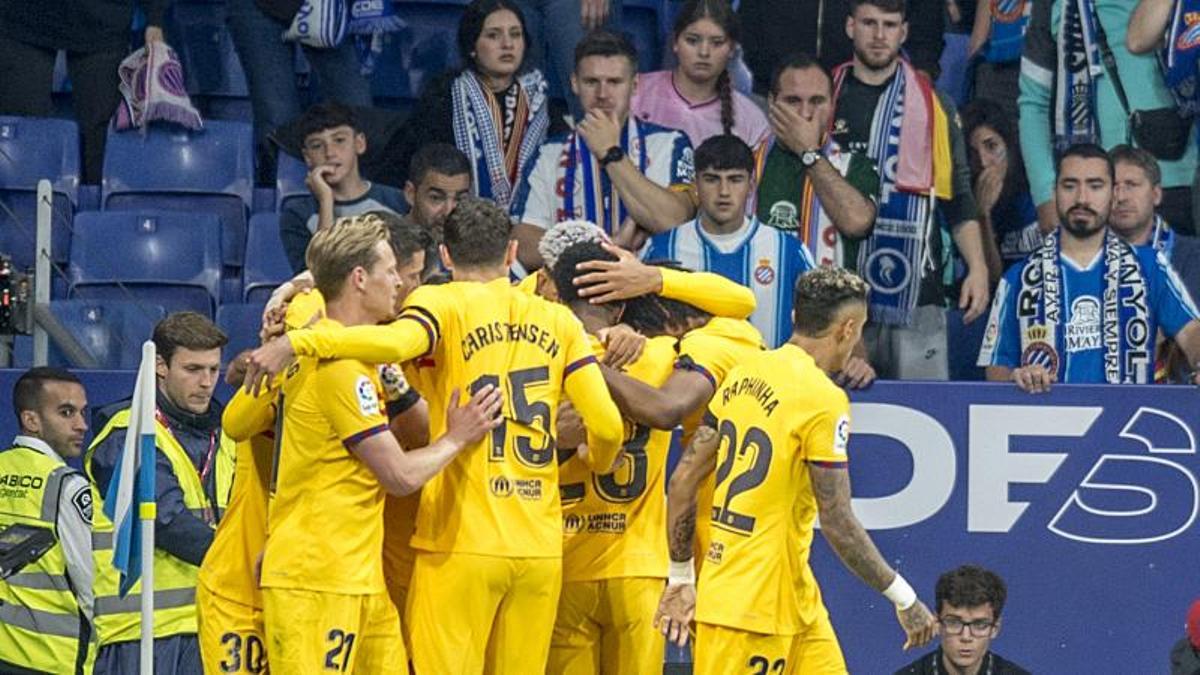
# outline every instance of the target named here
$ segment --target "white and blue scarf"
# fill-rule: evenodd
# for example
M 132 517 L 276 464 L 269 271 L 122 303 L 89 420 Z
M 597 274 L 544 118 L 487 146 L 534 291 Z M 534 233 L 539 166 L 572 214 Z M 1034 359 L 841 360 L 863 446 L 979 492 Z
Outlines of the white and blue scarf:
M 1165 83 L 1172 92 L 1182 116 L 1194 116 L 1200 113 L 1200 82 L 1197 77 L 1200 72 L 1200 0 L 1175 0 L 1171 23 L 1167 27 L 1160 59 Z
M 1055 83 L 1054 141 L 1056 150 L 1060 152 L 1078 143 L 1097 143 L 1100 138 L 1096 112 L 1096 79 L 1104 70 L 1097 37 L 1097 19 L 1093 0 L 1063 0 L 1062 13 L 1057 42 L 1057 65 Z
M 297 42 L 303 45 L 315 48 L 333 48 L 341 44 L 347 33 L 349 21 L 349 11 L 345 0 L 304 0 L 290 26 L 283 34 L 283 41 Z
M 870 135 L 869 155 L 880 169 L 880 196 L 875 225 L 871 237 L 863 243 L 859 251 L 858 268 L 872 287 L 870 299 L 870 319 L 890 325 L 909 325 L 918 299 L 922 278 L 935 267 L 929 252 L 928 238 L 934 229 L 932 225 L 935 197 L 932 190 L 928 194 L 901 191 L 896 182 L 907 75 L 905 68 L 898 68 L 890 85 L 880 98 L 874 114 Z M 914 81 L 913 92 L 919 86 Z
M 573 131 L 564 143 L 561 165 L 565 167 L 563 190 L 564 212 L 567 218 L 583 219 L 598 224 L 610 238 L 619 231 L 627 216 L 626 208 L 619 198 L 606 172 L 602 169 L 582 138 Z M 640 122 L 631 114 L 620 139 L 620 146 L 645 176 L 648 165 L 648 151 L 645 132 Z M 576 214 L 575 187 L 582 179 L 584 203 L 582 214 Z
M 1104 353 L 1105 381 L 1111 384 L 1151 382 L 1154 374 L 1153 346 L 1155 337 L 1150 329 L 1148 302 L 1148 284 L 1134 249 L 1110 232 L 1106 232 L 1104 244 L 1105 286 L 1102 299 L 1101 334 Z M 1063 323 L 1060 234 L 1055 232 L 1045 238 L 1041 247 L 1029 257 L 1020 277 L 1021 285 L 1017 298 L 1017 312 L 1022 352 L 1020 366 L 1038 364 L 1058 373 L 1066 340 L 1058 329 Z
M 515 181 L 520 179 L 528 163 L 535 156 L 546 135 L 549 125 L 545 80 L 539 71 L 533 70 L 519 77 L 517 82 L 526 99 L 526 119 L 515 125 L 515 129 L 524 129 L 520 137 L 509 141 L 518 143 L 515 176 L 510 177 L 504 144 L 502 123 L 494 118 L 489 94 L 470 70 L 466 70 L 453 81 L 451 88 L 455 145 L 470 159 L 473 189 L 478 196 L 491 199 L 507 210 L 515 192 Z

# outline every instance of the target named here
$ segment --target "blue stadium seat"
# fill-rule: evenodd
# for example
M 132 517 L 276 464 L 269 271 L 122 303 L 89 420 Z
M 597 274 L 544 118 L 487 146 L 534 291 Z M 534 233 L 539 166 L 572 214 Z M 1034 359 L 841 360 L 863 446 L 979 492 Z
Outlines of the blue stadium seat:
M 227 303 L 218 308 L 216 320 L 217 325 L 228 335 L 230 340 L 224 349 L 224 359 L 226 363 L 243 351 L 259 347 L 259 335 L 265 303 Z
M 210 213 L 183 214 L 165 211 L 141 212 L 84 212 L 76 218 L 69 270 L 72 298 L 136 300 L 160 304 L 168 311 L 193 310 L 212 317 L 220 296 L 221 228 L 217 216 Z
M 276 185 L 276 210 L 282 212 L 285 204 L 289 199 L 311 195 L 305 183 L 308 171 L 307 167 L 304 161 L 280 150 L 277 154 Z
M 175 48 L 184 68 L 187 90 L 192 95 L 247 98 L 248 94 L 246 80 L 226 23 L 227 11 L 224 2 L 205 2 L 194 0 L 178 0 L 171 4 L 165 23 L 169 43 Z
M 53 191 L 52 252 L 55 262 L 64 263 L 68 260 L 72 214 L 78 203 L 80 166 L 78 129 L 74 121 L 62 119 L 10 117 L 0 115 L 0 251 L 13 257 L 14 263 L 22 269 L 34 265 L 36 234 L 36 196 L 37 182 L 44 178 L 51 181 Z
M 50 310 L 75 337 L 82 347 L 96 359 L 101 369 L 136 369 L 140 363 L 142 343 L 151 337 L 155 324 L 166 316 L 166 312 L 161 305 L 142 302 L 116 301 L 106 299 L 102 301 L 94 300 L 71 300 L 55 301 L 50 304 Z M 57 347 L 51 342 L 48 361 L 53 365 L 70 365 Z
M 273 290 L 282 283 L 292 278 L 293 272 L 284 252 L 279 233 L 279 222 L 278 215 L 274 213 L 253 214 L 249 223 L 246 251 L 246 262 L 243 272 L 243 290 L 245 302 L 265 304 Z
M 663 47 L 667 34 L 664 30 L 660 15 L 663 11 L 661 0 L 625 0 L 622 7 L 621 27 L 631 38 L 639 51 L 639 72 L 656 71 L 662 67 Z
M 392 106 L 410 104 L 418 98 L 429 81 L 444 72 L 459 67 L 456 39 L 458 24 L 467 0 L 417 0 L 394 3 L 397 13 L 407 24 L 402 30 L 388 35 L 372 77 L 372 92 L 375 98 Z
M 241 267 L 243 259 L 247 213 L 252 204 L 254 175 L 252 130 L 250 124 L 222 121 L 207 121 L 203 131 L 195 132 L 154 127 L 144 134 L 134 131 L 120 133 L 109 131 L 104 161 L 102 204 L 104 210 L 141 210 L 146 209 L 219 214 L 222 225 L 222 249 L 224 265 L 235 270 Z

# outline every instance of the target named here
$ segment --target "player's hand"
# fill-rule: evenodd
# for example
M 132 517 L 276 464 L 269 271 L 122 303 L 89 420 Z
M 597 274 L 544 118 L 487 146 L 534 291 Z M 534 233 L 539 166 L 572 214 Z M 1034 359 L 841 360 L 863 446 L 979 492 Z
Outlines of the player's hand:
M 626 251 L 640 251 L 652 234 L 637 224 L 632 218 L 627 217 L 612 238 L 612 242 L 617 246 Z
M 242 385 L 246 374 L 246 369 L 248 364 L 250 351 L 248 350 L 240 353 L 229 363 L 226 373 L 225 382 L 230 386 L 236 389 Z
M 333 191 L 326 178 L 335 171 L 334 167 L 327 165 L 318 165 L 310 170 L 307 175 L 305 183 L 310 192 L 319 204 L 332 203 L 334 199 Z
M 286 332 L 286 325 L 285 320 L 287 309 L 287 305 L 283 305 L 273 309 L 268 309 L 264 311 L 263 320 L 259 335 L 261 344 L 265 344 L 282 335 Z
M 665 588 L 655 615 L 654 622 L 668 641 L 682 647 L 686 646 L 689 638 L 689 627 L 694 617 L 696 600 L 696 590 L 694 584 L 671 584 Z
M 1028 393 L 1045 393 L 1050 391 L 1051 386 L 1056 380 L 1056 374 L 1039 364 L 1033 364 L 1014 369 L 1011 376 L 1013 380 L 1020 389 Z
M 461 391 L 456 389 L 452 392 L 447 412 L 447 430 L 445 437 L 461 449 L 480 441 L 484 435 L 500 424 L 502 419 L 499 415 L 502 402 L 502 392 L 493 385 L 487 385 L 475 393 L 466 405 L 460 406 Z
M 858 356 L 851 356 L 846 365 L 837 375 L 836 381 L 840 386 L 850 389 L 862 389 L 868 387 L 877 377 L 876 372 L 866 359 Z
M 591 153 L 598 159 L 603 157 L 609 149 L 620 144 L 620 127 L 614 113 L 594 110 L 586 113 L 584 117 L 576 126 L 576 131 L 584 140 Z
M 271 378 L 289 365 L 295 359 L 295 353 L 289 340 L 285 338 L 274 340 L 251 352 L 247 358 L 247 365 L 244 386 L 248 393 L 257 396 Z
M 589 299 L 592 304 L 598 304 L 627 299 L 661 291 L 662 285 L 662 273 L 659 268 L 642 263 L 632 252 L 609 243 L 600 243 L 605 250 L 617 257 L 617 261 L 593 260 L 579 263 L 576 268 L 577 272 L 585 272 L 574 279 L 575 285 L 579 287 L 579 296 Z
M 559 447 L 576 448 L 586 443 L 586 429 L 580 416 L 569 401 L 563 401 L 559 406 L 556 424 L 556 441 Z
M 280 309 L 284 309 L 296 295 L 314 288 L 315 284 L 311 271 L 305 270 L 288 281 L 283 283 L 273 291 L 264 309 L 264 321 L 268 311 Z
M 965 310 L 963 318 L 964 324 L 969 324 L 984 313 L 988 309 L 989 293 L 988 272 L 984 266 L 979 269 L 971 269 L 963 282 L 960 297 L 959 308 Z
M 607 20 L 609 13 L 609 0 L 581 0 L 581 24 L 585 31 L 590 31 L 598 28 L 604 25 Z
M 905 632 L 907 638 L 902 649 L 907 650 L 921 647 L 929 643 L 934 637 L 937 621 L 922 601 L 918 600 L 906 610 L 896 610 L 898 620 Z
M 605 346 L 606 352 L 603 360 L 604 364 L 619 370 L 635 362 L 641 355 L 648 339 L 625 324 L 619 324 L 598 332 L 598 337 Z
M 156 42 L 162 42 L 164 39 L 163 29 L 159 26 L 147 25 L 144 32 L 144 41 L 146 45 Z

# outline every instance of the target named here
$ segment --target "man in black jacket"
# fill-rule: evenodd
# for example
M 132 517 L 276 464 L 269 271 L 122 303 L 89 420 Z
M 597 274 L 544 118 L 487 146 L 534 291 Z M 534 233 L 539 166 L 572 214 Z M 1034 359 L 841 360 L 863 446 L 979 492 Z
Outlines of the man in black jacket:
M 756 93 L 766 96 L 774 68 L 795 52 L 814 54 L 828 71 L 852 58 L 853 46 L 846 29 L 847 17 L 850 13 L 851 0 L 741 0 L 738 12 L 747 38 L 743 42 L 746 63 L 753 73 Z M 945 28 L 945 0 L 908 0 L 909 35 L 904 47 L 909 59 L 917 69 L 923 71 L 933 79 L 937 78 Z

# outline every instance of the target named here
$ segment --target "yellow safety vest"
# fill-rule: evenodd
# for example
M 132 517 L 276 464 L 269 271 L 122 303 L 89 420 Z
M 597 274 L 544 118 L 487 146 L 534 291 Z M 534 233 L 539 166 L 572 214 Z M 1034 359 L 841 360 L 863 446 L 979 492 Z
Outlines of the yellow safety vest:
M 83 629 L 85 622 L 68 580 L 66 558 L 61 542 L 57 537 L 57 518 L 63 480 L 76 472 L 60 461 L 34 449 L 17 446 L 0 452 L 0 530 L 15 523 L 47 528 L 56 533 L 56 544 L 38 559 L 8 578 L 0 581 L 0 659 L 10 664 L 36 671 L 67 674 L 81 672 L 87 655 L 87 644 Z
M 93 547 L 95 604 L 94 621 L 99 644 L 103 645 L 140 639 L 141 633 L 140 597 L 141 581 L 136 582 L 124 598 L 119 595 L 120 574 L 113 566 L 113 524 L 104 513 L 103 495 L 99 493 L 92 468 L 93 451 L 115 430 L 128 428 L 131 410 L 125 409 L 116 413 L 92 442 L 85 456 L 85 469 L 91 482 L 93 498 Z M 195 634 L 197 630 L 195 592 L 199 568 L 157 547 L 153 551 L 154 569 L 154 638 L 182 634 Z M 205 492 L 199 475 L 186 452 L 169 429 L 156 419 L 155 428 L 156 449 L 168 459 L 181 488 L 186 508 L 201 519 L 207 514 L 217 514 Z M 234 472 L 235 443 L 222 432 L 214 461 L 218 507 L 222 512 L 227 505 Z

